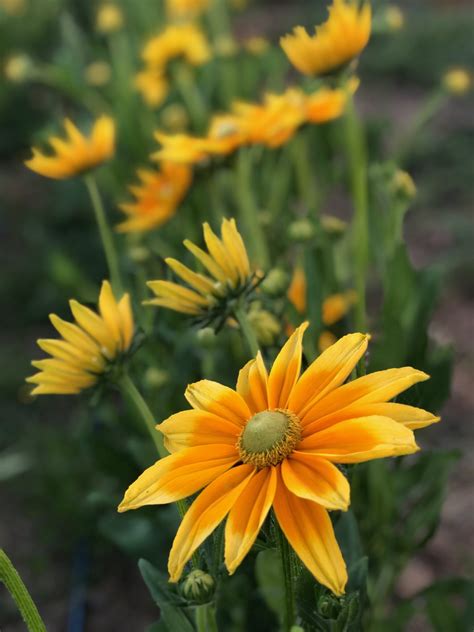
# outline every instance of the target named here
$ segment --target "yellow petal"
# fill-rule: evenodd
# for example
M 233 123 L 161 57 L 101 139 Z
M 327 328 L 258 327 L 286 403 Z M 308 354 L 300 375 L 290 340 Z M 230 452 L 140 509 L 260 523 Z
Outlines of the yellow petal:
M 189 305 L 189 307 L 198 306 L 206 307 L 209 303 L 208 299 L 202 296 L 196 292 L 172 282 L 161 280 L 153 281 L 147 282 L 147 284 L 157 296 L 167 298 L 177 299 L 180 301 Z
M 201 309 L 197 305 L 190 306 L 190 304 L 183 301 L 177 299 L 167 298 L 157 298 L 152 300 L 143 301 L 143 305 L 150 305 L 159 307 L 163 307 L 182 313 L 192 315 L 196 315 L 200 313 Z
M 290 492 L 301 498 L 313 501 L 330 510 L 347 510 L 350 502 L 350 490 L 349 483 L 337 467 L 327 460 L 312 454 L 295 451 L 281 463 L 281 472 L 284 483 Z
M 230 468 L 240 459 L 234 446 L 224 445 L 213 445 L 212 448 L 205 446 L 192 447 L 166 457 L 158 461 L 143 472 L 135 482 L 128 488 L 118 509 L 120 513 L 147 505 L 164 504 L 184 498 L 194 493 L 209 483 Z
M 206 221 L 203 225 L 203 232 L 206 245 L 211 256 L 219 266 L 223 272 L 226 278 L 226 281 L 231 282 L 235 285 L 238 281 L 238 274 L 233 265 L 233 263 L 220 240 L 212 230 Z
M 312 363 L 302 375 L 293 389 L 289 401 L 289 409 L 294 411 L 300 418 L 304 425 L 306 412 L 312 408 L 316 402 L 343 383 L 367 349 L 369 335 L 356 333 L 346 335 L 325 351 Z
M 78 394 L 81 389 L 77 387 L 60 385 L 56 384 L 43 384 L 35 387 L 31 392 L 32 395 L 51 395 L 74 394 Z
M 229 573 L 233 574 L 253 545 L 272 504 L 276 490 L 277 475 L 275 467 L 268 467 L 261 470 L 255 474 L 233 505 L 228 517 L 225 530 L 225 563 Z
M 241 427 L 216 415 L 200 410 L 187 410 L 173 415 L 159 425 L 158 427 L 165 437 L 164 443 L 167 450 L 172 453 L 193 446 L 218 444 L 236 446 L 238 436 L 241 431 Z
M 192 407 L 196 409 L 203 410 L 221 417 L 241 427 L 252 415 L 245 401 L 237 392 L 230 388 L 213 381 L 207 380 L 202 380 L 188 386 L 185 393 L 185 397 Z
M 79 327 L 60 318 L 54 314 L 50 314 L 49 318 L 55 328 L 61 335 L 64 339 L 80 349 L 85 353 L 92 355 L 96 355 L 100 354 L 100 349 L 95 341 Z
M 225 273 L 217 263 L 205 252 L 189 240 L 184 240 L 183 243 L 186 248 L 190 251 L 215 279 L 225 284 L 227 280 L 227 277 Z
M 267 386 L 268 375 L 260 350 L 255 360 L 251 360 L 243 367 L 239 373 L 236 389 L 239 394 L 246 402 L 250 410 L 253 414 L 268 409 L 269 405 L 268 403 Z
M 413 432 L 408 428 L 388 418 L 379 416 L 370 416 L 341 422 L 303 439 L 298 445 L 298 451 L 307 451 L 336 463 L 358 463 L 380 458 L 414 453 L 419 450 Z
M 78 369 L 83 369 L 98 373 L 102 372 L 104 367 L 104 360 L 99 356 L 89 356 L 68 342 L 62 340 L 52 339 L 40 339 L 36 342 L 40 348 L 52 356 L 69 364 Z
M 90 309 L 82 305 L 75 300 L 71 300 L 69 304 L 74 317 L 79 326 L 88 333 L 91 337 L 97 341 L 100 346 L 101 353 L 109 359 L 114 359 L 116 352 L 116 341 L 113 337 L 102 318 Z
M 185 565 L 199 545 L 205 540 L 225 517 L 252 477 L 255 470 L 251 465 L 240 465 L 223 474 L 205 488 L 195 501 L 187 512 L 178 530 L 170 553 L 168 568 L 170 576 L 170 581 L 175 582 L 179 580 Z
M 134 332 L 134 326 L 133 315 L 131 307 L 130 295 L 127 293 L 123 295 L 118 304 L 118 309 L 120 316 L 120 325 L 124 347 L 124 351 L 128 350 L 133 340 Z
M 222 227 L 221 231 L 222 235 L 222 242 L 227 252 L 229 257 L 232 261 L 234 267 L 238 272 L 241 282 L 244 283 L 248 278 L 250 274 L 250 268 L 247 253 L 242 239 L 237 229 L 234 218 L 230 220 L 224 219 L 222 223 Z
M 288 402 L 293 388 L 299 376 L 301 366 L 302 352 L 302 338 L 304 333 L 308 326 L 307 321 L 298 327 L 287 341 L 279 353 L 273 364 L 268 380 L 268 396 L 270 409 L 279 408 L 288 409 Z
M 111 335 L 114 340 L 115 345 L 118 349 L 122 349 L 123 345 L 121 327 L 121 317 L 116 300 L 113 294 L 111 286 L 108 281 L 103 281 L 99 297 L 99 310 L 103 320 Z
M 332 524 L 326 509 L 309 500 L 297 497 L 286 488 L 280 476 L 274 502 L 274 510 L 279 524 L 290 544 L 307 569 L 313 574 L 317 581 L 327 587 L 337 595 L 343 595 L 347 579 L 346 566 L 334 534 Z
M 214 283 L 203 275 L 194 272 L 177 260 L 169 257 L 164 260 L 170 268 L 181 278 L 193 288 L 204 295 L 213 293 L 214 287 Z

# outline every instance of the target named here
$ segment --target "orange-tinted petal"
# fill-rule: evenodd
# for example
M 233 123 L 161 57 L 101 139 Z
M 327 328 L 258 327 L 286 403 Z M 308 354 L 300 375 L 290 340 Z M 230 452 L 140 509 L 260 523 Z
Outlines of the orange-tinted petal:
M 173 415 L 158 426 L 159 430 L 165 435 L 164 445 L 169 452 L 174 452 L 194 446 L 218 444 L 235 446 L 241 428 L 221 417 L 202 410 L 187 410 Z
M 350 488 L 347 480 L 337 467 L 327 460 L 316 455 L 295 451 L 281 463 L 281 470 L 283 481 L 288 489 L 298 497 L 314 501 L 328 509 L 346 511 L 350 502 Z
M 204 410 L 223 418 L 239 426 L 243 426 L 246 420 L 248 420 L 252 415 L 245 401 L 237 392 L 230 388 L 213 381 L 207 380 L 202 380 L 188 386 L 185 393 L 185 397 L 192 407 L 199 410 Z
M 234 572 L 251 548 L 270 509 L 275 495 L 277 478 L 275 467 L 270 467 L 259 470 L 244 489 L 232 508 L 227 520 L 225 532 L 225 562 L 230 575 Z
M 303 563 L 314 576 L 318 582 L 326 586 L 337 595 L 343 594 L 347 579 L 346 566 L 334 534 L 332 524 L 326 509 L 309 500 L 297 497 L 287 489 L 280 476 L 274 502 L 274 509 L 280 527 L 294 550 Z
M 178 530 L 170 553 L 168 567 L 171 582 L 175 582 L 179 580 L 185 565 L 199 545 L 205 540 L 225 517 L 239 496 L 254 474 L 255 468 L 249 465 L 240 465 L 221 475 L 204 489 L 188 510 Z
M 288 400 L 300 373 L 302 354 L 302 337 L 308 325 L 307 321 L 297 328 L 287 341 L 279 353 L 273 364 L 268 380 L 268 397 L 270 409 L 281 408 L 285 409 L 288 408 Z
M 203 487 L 230 468 L 240 459 L 234 446 L 224 445 L 214 445 L 211 449 L 208 445 L 189 448 L 164 458 L 158 461 L 142 473 L 139 477 L 128 489 L 119 507 L 120 512 L 138 508 L 145 505 L 164 504 L 184 498 L 194 493 Z
M 246 402 L 251 412 L 254 413 L 265 410 L 269 407 L 268 402 L 267 387 L 268 375 L 260 350 L 255 359 L 250 361 L 243 367 L 239 373 L 236 390 Z

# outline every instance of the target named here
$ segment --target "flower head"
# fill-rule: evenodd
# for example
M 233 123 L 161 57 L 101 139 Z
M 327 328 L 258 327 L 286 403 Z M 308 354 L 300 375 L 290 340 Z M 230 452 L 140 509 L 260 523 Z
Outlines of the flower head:
M 105 34 L 114 32 L 119 30 L 122 28 L 124 21 L 124 17 L 120 7 L 113 3 L 107 2 L 102 5 L 98 10 L 96 18 L 96 27 L 98 31 Z
M 184 18 L 195 17 L 205 11 L 209 6 L 211 0 L 166 0 L 166 6 L 167 14 L 172 18 Z
M 189 167 L 171 163 L 162 163 L 160 171 L 148 170 L 139 170 L 137 174 L 141 184 L 137 186 L 131 186 L 130 191 L 135 198 L 135 202 L 121 204 L 120 208 L 128 215 L 127 219 L 116 227 L 119 232 L 130 232 L 151 230 L 163 224 L 173 217 L 179 204 L 186 194 L 190 186 L 192 178 L 192 173 Z
M 149 67 L 165 70 L 170 62 L 176 59 L 182 59 L 192 66 L 199 66 L 207 62 L 211 55 L 210 49 L 206 38 L 203 32 L 195 24 L 177 24 L 167 26 L 163 32 L 151 39 L 145 47 L 142 54 L 143 59 Z
M 349 62 L 363 50 L 369 41 L 371 29 L 371 11 L 370 4 L 365 1 L 359 7 L 359 2 L 352 0 L 333 0 L 333 5 L 329 9 L 329 19 L 323 24 L 316 27 L 315 35 L 310 36 L 303 26 L 295 27 L 293 33 L 282 37 L 280 42 L 283 49 L 292 64 L 302 73 L 313 76 L 321 75 L 334 70 Z
M 169 83 L 164 73 L 158 68 L 147 68 L 135 74 L 134 81 L 134 85 L 136 89 L 141 95 L 146 104 L 151 108 L 155 108 L 161 105 L 168 95 L 169 89 Z
M 49 394 L 76 394 L 96 384 L 102 375 L 109 371 L 111 366 L 130 349 L 134 333 L 134 325 L 130 302 L 130 296 L 125 293 L 118 302 L 114 296 L 109 281 L 104 281 L 100 293 L 97 313 L 74 300 L 70 300 L 70 308 L 76 324 L 65 321 L 54 314 L 49 315 L 51 322 L 62 337 L 58 339 L 38 339 L 38 347 L 53 357 L 31 362 L 40 371 L 26 380 L 35 385 L 32 395 Z
M 193 136 L 181 133 L 175 134 L 167 134 L 159 131 L 155 133 L 155 138 L 161 145 L 160 149 L 151 155 L 151 159 L 161 162 L 171 162 L 179 164 L 188 165 L 203 163 L 209 161 L 209 152 L 210 144 L 206 138 Z
M 295 331 L 281 350 L 268 373 L 260 353 L 240 370 L 236 390 L 205 379 L 188 387 L 185 396 L 193 408 L 173 415 L 159 426 L 171 455 L 152 465 L 129 487 L 119 508 L 123 511 L 149 505 L 169 503 L 189 496 L 203 489 L 184 517 L 171 549 L 168 567 L 171 581 L 178 581 L 188 560 L 205 538 L 227 517 L 225 529 L 225 565 L 232 574 L 250 550 L 271 507 L 290 545 L 316 579 L 339 595 L 343 593 L 347 578 L 346 568 L 327 510 L 346 510 L 350 502 L 349 484 L 337 465 L 413 453 L 419 450 L 412 431 L 439 420 L 428 412 L 410 406 L 387 402 L 412 385 L 427 379 L 427 375 L 410 367 L 380 371 L 343 384 L 366 350 L 369 336 L 358 333 L 347 335 L 323 353 L 300 376 L 304 323 Z
M 147 301 L 147 304 L 160 306 L 194 316 L 201 322 L 209 324 L 217 318 L 224 322 L 229 315 L 229 304 L 232 300 L 248 294 L 253 290 L 257 281 L 257 276 L 251 270 L 245 246 L 234 219 L 223 219 L 220 240 L 207 223 L 203 224 L 204 238 L 208 251 L 206 252 L 188 240 L 183 241 L 185 246 L 206 270 L 208 275 L 195 272 L 174 258 L 165 259 L 167 264 L 189 287 L 165 280 L 149 281 L 148 285 L 157 297 Z
M 102 115 L 94 124 L 90 136 L 86 138 L 69 119 L 65 119 L 64 124 L 67 136 L 64 140 L 57 137 L 50 137 L 49 142 L 56 155 L 44 155 L 37 148 L 32 149 L 33 157 L 24 163 L 28 168 L 41 175 L 55 179 L 65 179 L 81 174 L 101 164 L 113 156 L 115 149 L 115 125 L 112 118 Z

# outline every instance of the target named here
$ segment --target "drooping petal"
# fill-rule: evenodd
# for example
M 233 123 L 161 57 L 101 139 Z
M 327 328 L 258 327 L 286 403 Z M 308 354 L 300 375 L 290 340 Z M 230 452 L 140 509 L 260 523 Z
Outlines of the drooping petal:
M 207 277 L 193 271 L 176 259 L 169 257 L 165 259 L 166 264 L 182 279 L 187 283 L 195 290 L 205 295 L 213 293 L 214 287 L 214 283 Z
M 418 449 L 413 432 L 408 428 L 388 418 L 379 416 L 370 416 L 341 422 L 303 439 L 298 446 L 299 451 L 307 452 L 307 451 L 336 463 L 357 463 L 390 456 L 396 456 L 415 453 Z
M 355 403 L 360 404 L 381 403 L 386 402 L 416 383 L 430 378 L 426 373 L 409 367 L 403 367 L 376 372 L 359 378 L 340 387 L 315 403 L 310 407 L 306 407 L 304 416 L 300 416 L 303 426 L 315 422 L 322 417 L 338 411 Z
M 254 474 L 255 468 L 249 465 L 240 465 L 223 474 L 205 488 L 195 501 L 187 512 L 178 530 L 170 553 L 168 567 L 171 582 L 175 582 L 179 580 L 185 565 L 199 545 L 205 540 L 225 517 Z
M 350 502 L 350 487 L 347 480 L 337 467 L 327 460 L 312 454 L 295 451 L 281 463 L 281 472 L 284 484 L 295 495 L 315 502 L 331 510 L 347 510 Z
M 303 563 L 314 576 L 318 582 L 326 586 L 337 595 L 343 594 L 347 579 L 346 566 L 334 534 L 332 524 L 326 509 L 314 502 L 296 496 L 287 489 L 280 476 L 273 505 L 278 522 L 283 532 L 294 550 Z
M 134 326 L 133 315 L 131 307 L 130 295 L 127 293 L 123 295 L 118 304 L 118 308 L 120 315 L 120 317 L 122 336 L 124 343 L 124 350 L 128 350 L 132 342 L 134 333 Z
M 260 411 L 264 411 L 269 407 L 267 389 L 268 375 L 260 350 L 255 359 L 250 361 L 243 367 L 239 373 L 236 390 L 246 402 L 251 412 L 255 414 Z
M 172 453 L 192 446 L 220 444 L 236 446 L 241 427 L 221 417 L 202 410 L 187 410 L 173 415 L 159 425 L 159 429 L 165 436 L 164 444 L 167 450 Z
M 300 418 L 304 426 L 306 413 L 319 400 L 338 387 L 344 382 L 367 349 L 369 336 L 364 334 L 356 333 L 344 336 L 320 355 L 308 368 L 299 379 L 292 391 L 289 402 L 289 409 L 293 410 Z
M 279 353 L 273 364 L 268 380 L 268 397 L 270 409 L 281 408 L 285 409 L 288 408 L 288 402 L 294 386 L 299 376 L 301 366 L 302 354 L 302 338 L 305 331 L 308 326 L 308 322 L 305 322 L 297 328 L 287 341 Z
M 105 324 L 114 339 L 115 343 L 119 348 L 123 348 L 123 344 L 121 328 L 121 318 L 117 303 L 113 294 L 112 287 L 108 281 L 104 281 L 101 288 L 98 305 L 99 305 L 99 310 Z
M 192 407 L 199 410 L 204 410 L 223 418 L 239 426 L 243 426 L 246 420 L 248 420 L 252 415 L 245 401 L 237 392 L 230 388 L 213 381 L 207 380 L 202 380 L 188 386 L 185 393 L 185 397 Z
M 225 528 L 225 563 L 229 573 L 233 574 L 251 548 L 270 509 L 276 492 L 277 475 L 275 467 L 270 467 L 259 470 L 244 489 L 230 511 Z
M 143 472 L 135 482 L 127 490 L 119 507 L 120 512 L 138 508 L 145 505 L 164 504 L 184 498 L 194 493 L 209 483 L 230 468 L 240 459 L 234 446 L 224 445 L 213 445 L 212 448 L 205 446 L 192 447 L 171 455 L 160 460 Z

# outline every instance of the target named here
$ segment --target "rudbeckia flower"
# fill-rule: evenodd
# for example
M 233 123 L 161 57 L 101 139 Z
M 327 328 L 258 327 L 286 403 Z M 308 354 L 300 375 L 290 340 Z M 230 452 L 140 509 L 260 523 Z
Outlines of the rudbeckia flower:
M 188 165 L 203 163 L 209 160 L 209 153 L 210 145 L 206 138 L 193 136 L 186 134 L 168 134 L 159 131 L 154 134 L 155 138 L 161 145 L 160 149 L 151 155 L 151 159 L 160 162 L 171 162 L 179 164 Z
M 203 32 L 195 24 L 180 24 L 167 26 L 163 32 L 151 39 L 145 47 L 142 54 L 142 58 L 150 68 L 157 68 L 165 70 L 170 62 L 176 59 L 181 59 L 193 66 L 199 66 L 205 63 L 210 59 L 211 55 L 210 49 L 206 38 Z
M 195 17 L 206 10 L 209 6 L 211 0 L 166 0 L 166 6 L 167 14 L 172 18 L 182 18 Z
M 96 384 L 102 375 L 110 370 L 111 365 L 118 361 L 119 357 L 127 352 L 132 342 L 134 333 L 134 324 L 129 295 L 125 293 L 119 301 L 115 299 L 109 282 L 104 280 L 99 296 L 98 313 L 74 300 L 70 300 L 70 308 L 76 322 L 70 323 L 53 314 L 49 315 L 51 322 L 62 337 L 58 339 L 38 339 L 38 347 L 53 357 L 31 362 L 40 371 L 25 381 L 36 385 L 32 392 L 33 395 L 48 394 L 76 394 Z
M 128 187 L 135 198 L 135 202 L 122 204 L 119 207 L 128 215 L 128 219 L 117 226 L 118 232 L 130 232 L 150 230 L 163 224 L 174 216 L 177 207 L 186 194 L 190 186 L 192 178 L 192 170 L 185 166 L 169 163 L 163 163 L 159 171 L 141 170 L 137 172 L 141 185 Z
M 64 179 L 76 176 L 96 167 L 113 156 L 115 149 L 115 125 L 113 119 L 107 116 L 101 116 L 94 124 L 90 136 L 86 138 L 69 119 L 65 119 L 64 124 L 67 136 L 64 140 L 57 137 L 50 137 L 49 142 L 56 155 L 44 155 L 37 148 L 32 149 L 33 157 L 25 162 L 26 167 L 43 176 L 55 179 Z
M 137 73 L 134 78 L 134 85 L 136 89 L 141 95 L 146 104 L 152 108 L 159 107 L 167 97 L 169 90 L 169 83 L 164 74 L 160 69 L 152 68 L 148 68 Z
M 321 75 L 334 70 L 349 62 L 363 50 L 369 41 L 371 29 L 371 11 L 370 4 L 364 1 L 361 6 L 357 0 L 334 0 L 332 5 L 329 9 L 329 18 L 325 23 L 315 29 L 315 35 L 310 36 L 303 26 L 294 27 L 293 33 L 281 38 L 280 43 L 291 63 L 303 74 L 314 76 Z
M 347 335 L 319 356 L 300 377 L 304 322 L 286 342 L 268 373 L 260 353 L 240 370 L 236 390 L 206 379 L 188 386 L 185 396 L 193 409 L 175 414 L 158 426 L 165 438 L 165 444 L 171 455 L 153 464 L 129 487 L 119 508 L 120 512 L 148 505 L 157 505 L 176 501 L 203 490 L 186 513 L 178 530 L 170 553 L 168 567 L 171 582 L 178 581 L 188 560 L 200 545 L 225 518 L 225 563 L 229 573 L 234 573 L 254 543 L 271 507 L 286 538 L 303 563 L 318 581 L 338 595 L 343 594 L 347 579 L 346 567 L 336 539 L 328 510 L 347 510 L 350 502 L 350 485 L 337 465 L 362 462 L 385 457 L 410 454 L 419 450 L 412 431 L 439 420 L 424 410 L 388 401 L 414 384 L 429 378 L 426 374 L 410 367 L 380 371 L 343 384 L 366 351 L 369 336 L 358 333 Z
M 208 253 L 188 240 L 183 241 L 185 246 L 203 266 L 209 274 L 203 274 L 195 272 L 174 258 L 165 259 L 167 264 L 189 287 L 165 280 L 150 281 L 147 284 L 157 297 L 146 302 L 146 304 L 160 306 L 198 317 L 206 317 L 211 323 L 218 315 L 224 320 L 230 314 L 227 305 L 230 299 L 235 299 L 251 292 L 255 285 L 257 277 L 251 270 L 247 253 L 241 236 L 237 229 L 234 219 L 223 219 L 220 240 L 207 223 L 203 223 L 203 231 Z
M 107 2 L 100 7 L 97 13 L 96 22 L 96 27 L 99 32 L 106 34 L 118 31 L 123 27 L 124 21 L 124 16 L 119 6 L 110 2 Z

